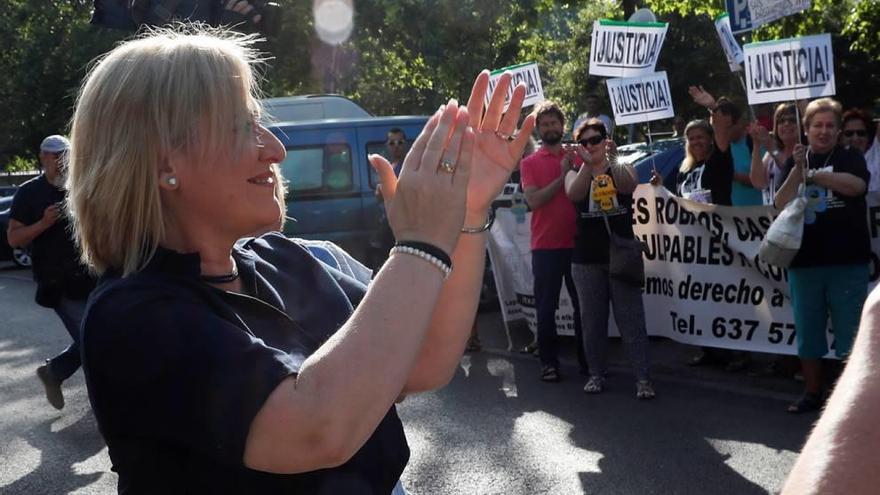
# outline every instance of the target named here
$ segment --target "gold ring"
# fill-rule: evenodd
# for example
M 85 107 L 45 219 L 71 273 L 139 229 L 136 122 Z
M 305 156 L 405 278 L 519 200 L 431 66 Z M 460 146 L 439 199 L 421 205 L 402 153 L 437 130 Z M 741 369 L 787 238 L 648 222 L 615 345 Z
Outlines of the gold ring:
M 505 134 L 500 131 L 496 131 L 495 133 L 497 137 L 507 141 L 512 141 L 515 139 L 513 135 Z
M 455 172 L 456 165 L 448 160 L 442 159 L 439 165 L 439 170 L 445 173 L 450 174 L 454 174 Z

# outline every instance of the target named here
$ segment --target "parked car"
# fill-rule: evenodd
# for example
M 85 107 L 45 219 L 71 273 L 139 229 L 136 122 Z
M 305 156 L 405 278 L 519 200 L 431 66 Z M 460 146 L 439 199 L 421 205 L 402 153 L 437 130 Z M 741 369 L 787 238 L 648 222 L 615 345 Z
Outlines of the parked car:
M 676 189 L 676 172 L 685 156 L 685 143 L 683 138 L 673 138 L 657 141 L 650 147 L 645 143 L 639 143 L 631 145 L 621 146 L 622 154 L 620 160 L 632 164 L 637 172 L 640 184 L 650 182 L 652 172 L 655 168 L 663 178 L 663 185 L 674 193 Z
M 32 264 L 30 251 L 30 247 L 18 248 L 12 248 L 9 246 L 6 234 L 9 222 L 11 205 L 14 192 L 13 188 L 4 187 L 4 191 L 12 190 L 13 195 L 0 196 L 0 261 L 10 260 L 17 265 L 23 267 L 30 267 Z
M 306 95 L 304 96 L 296 96 L 269 98 L 262 100 L 268 122 L 298 122 L 334 118 L 367 118 L 373 115 L 350 99 L 340 95 Z

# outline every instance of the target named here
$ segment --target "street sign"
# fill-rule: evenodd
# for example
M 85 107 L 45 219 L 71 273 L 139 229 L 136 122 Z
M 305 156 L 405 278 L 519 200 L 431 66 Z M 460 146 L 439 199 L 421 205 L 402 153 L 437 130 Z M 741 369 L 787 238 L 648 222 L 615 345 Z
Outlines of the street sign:
M 726 9 L 730 16 L 731 27 L 734 34 L 755 29 L 763 25 L 783 17 L 808 9 L 811 4 L 811 0 L 726 0 Z

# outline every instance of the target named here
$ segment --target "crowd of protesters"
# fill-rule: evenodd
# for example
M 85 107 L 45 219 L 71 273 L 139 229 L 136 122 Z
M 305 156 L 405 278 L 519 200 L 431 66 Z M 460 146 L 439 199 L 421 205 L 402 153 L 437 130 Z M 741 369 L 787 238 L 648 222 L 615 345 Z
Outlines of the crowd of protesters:
M 792 414 L 820 409 L 825 396 L 822 359 L 829 353 L 825 324 L 829 317 L 835 337 L 834 356 L 844 361 L 849 354 L 867 293 L 870 246 L 866 221 L 866 192 L 880 189 L 880 133 L 866 113 L 856 108 L 843 112 L 839 103 L 830 98 L 776 105 L 769 122 L 764 118 L 748 122 L 742 109 L 727 97 L 716 98 L 702 87 L 691 87 L 689 91 L 695 103 L 707 108 L 708 116 L 685 123 L 685 119 L 676 116 L 674 137 L 684 136 L 685 157 L 677 170 L 664 179 L 655 170 L 651 184 L 673 184 L 673 193 L 689 200 L 727 206 L 775 205 L 780 210 L 796 195 L 798 184 L 806 184 L 805 194 L 822 199 L 823 206 L 805 226 L 802 246 L 788 272 L 801 373 L 795 375 L 804 381 L 804 394 L 787 408 Z M 564 279 L 573 303 L 578 357 L 588 377 L 584 392 L 601 393 L 605 383 L 605 339 L 608 331 L 609 301 L 637 379 L 637 398 L 652 397 L 641 289 L 609 275 L 609 250 L 615 248 L 611 238 L 633 238 L 631 196 L 636 181 L 633 169 L 614 160 L 616 147 L 608 131 L 613 127 L 590 94 L 589 110 L 580 116 L 572 130 L 573 146 L 562 146 L 565 115 L 554 102 L 539 103 L 533 112 L 542 148 L 521 163 L 523 194 L 533 213 L 531 219 L 532 264 L 537 324 L 537 352 L 542 363 L 541 380 L 559 381 L 555 320 L 561 283 Z M 745 370 L 752 360 L 749 352 L 702 348 L 688 365 L 721 364 L 729 371 Z M 781 356 L 764 373 L 775 370 Z

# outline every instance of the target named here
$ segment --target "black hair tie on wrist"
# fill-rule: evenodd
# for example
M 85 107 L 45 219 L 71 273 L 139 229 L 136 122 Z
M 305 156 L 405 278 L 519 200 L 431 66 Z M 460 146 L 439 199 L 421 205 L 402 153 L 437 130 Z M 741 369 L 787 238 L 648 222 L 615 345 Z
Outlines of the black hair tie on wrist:
M 418 250 L 426 253 L 436 258 L 444 264 L 451 270 L 452 268 L 452 264 L 451 257 L 442 249 L 432 244 L 418 241 L 397 241 L 394 247 L 406 247 Z

